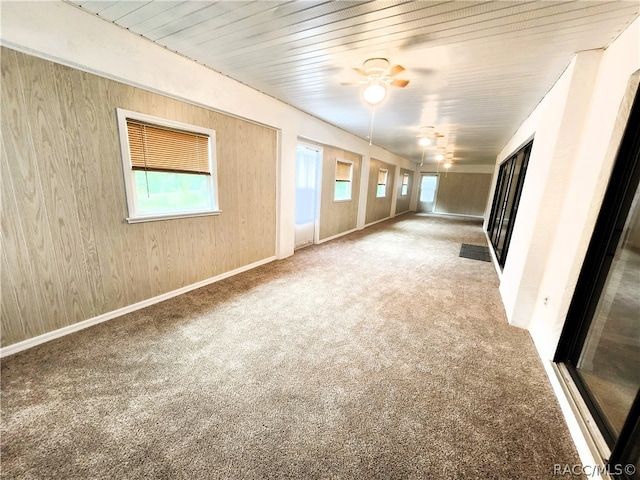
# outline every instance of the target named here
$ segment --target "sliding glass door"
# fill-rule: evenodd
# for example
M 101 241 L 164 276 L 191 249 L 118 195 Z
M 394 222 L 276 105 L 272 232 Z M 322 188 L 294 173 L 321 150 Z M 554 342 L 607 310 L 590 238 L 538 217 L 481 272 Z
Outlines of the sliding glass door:
M 500 267 L 504 267 L 514 223 L 517 212 L 525 175 L 532 146 L 532 142 L 530 142 L 501 164 L 499 171 L 488 228 L 488 234 Z
M 564 365 L 596 425 L 596 433 L 600 434 L 606 445 L 601 446 L 601 455 L 608 460 L 609 470 L 615 478 L 640 479 L 640 224 L 640 192 L 638 188 L 640 177 L 640 97 L 637 93 L 602 206 L 571 303 L 555 360 Z
M 639 192 L 637 188 L 633 198 L 632 207 L 622 231 L 621 239 L 617 248 L 612 248 L 613 259 L 588 329 L 584 343 L 575 362 L 576 371 L 591 394 L 604 420 L 612 438 L 619 437 L 640 386 L 640 215 Z

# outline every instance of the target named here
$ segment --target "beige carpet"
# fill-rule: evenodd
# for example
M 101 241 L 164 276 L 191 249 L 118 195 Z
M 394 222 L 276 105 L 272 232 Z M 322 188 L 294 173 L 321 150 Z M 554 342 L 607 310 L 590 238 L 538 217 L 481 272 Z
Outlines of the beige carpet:
M 492 263 L 458 257 L 461 243 L 486 244 L 479 221 L 410 214 L 322 245 L 301 249 L 291 258 L 263 266 L 182 296 L 34 348 L 2 360 L 2 411 L 1 446 L 2 478 L 319 479 L 553 479 L 553 465 L 580 463 L 558 406 L 527 331 L 508 326 L 497 290 L 497 276 Z

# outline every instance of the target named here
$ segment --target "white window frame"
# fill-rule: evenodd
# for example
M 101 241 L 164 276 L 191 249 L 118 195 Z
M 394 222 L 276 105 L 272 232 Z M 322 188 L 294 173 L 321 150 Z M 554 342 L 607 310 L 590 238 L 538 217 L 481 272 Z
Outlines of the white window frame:
M 216 149 L 216 134 L 214 130 L 199 126 L 187 124 L 124 109 L 117 108 L 117 117 L 126 196 L 128 211 L 127 223 L 134 223 L 192 217 L 216 215 L 220 214 L 218 199 L 218 191 Z M 166 127 L 191 133 L 198 133 L 208 136 L 208 153 L 210 172 L 208 176 L 209 200 L 209 207 L 205 209 L 172 211 L 151 215 L 140 213 L 138 210 L 135 179 L 132 165 L 127 125 L 127 119 L 135 120 L 160 127 Z
M 383 184 L 378 184 L 376 179 L 376 198 L 385 198 L 387 195 L 387 189 L 389 178 L 389 170 L 386 168 L 379 168 L 377 179 L 380 175 L 380 172 L 385 172 L 385 183 Z M 379 196 L 378 192 L 378 188 L 380 185 L 384 185 L 384 194 Z
M 353 200 L 353 178 L 354 162 L 350 160 L 338 157 L 336 157 L 334 167 L 334 189 L 333 202 L 348 202 Z M 335 186 L 338 181 L 335 177 L 336 177 L 337 168 L 338 162 L 344 163 L 350 165 L 350 169 L 349 174 L 350 174 L 349 183 L 350 185 L 349 198 L 345 198 L 337 199 L 335 197 Z
M 410 174 L 408 173 L 402 173 L 401 180 L 401 196 L 408 196 L 409 192 L 409 188 Z M 405 184 L 403 180 L 407 179 L 407 183 Z M 406 192 L 404 192 L 404 187 L 406 186 Z

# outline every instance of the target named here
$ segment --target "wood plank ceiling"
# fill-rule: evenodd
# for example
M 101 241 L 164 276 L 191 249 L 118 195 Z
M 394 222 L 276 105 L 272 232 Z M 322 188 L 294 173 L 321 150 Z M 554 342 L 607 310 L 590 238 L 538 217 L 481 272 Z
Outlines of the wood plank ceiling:
M 367 58 L 382 57 L 407 69 L 395 77 L 410 80 L 406 88 L 390 88 L 386 100 L 375 108 L 372 142 L 419 164 L 424 150 L 416 143 L 422 127 L 433 126 L 440 135 L 436 143 L 461 164 L 494 164 L 496 155 L 569 64 L 575 52 L 606 47 L 638 16 L 639 0 L 623 1 L 335 1 L 313 0 L 283 1 L 115 1 L 71 0 L 78 7 L 237 80 L 365 139 L 371 132 L 371 108 L 362 101 L 359 85 L 342 85 L 362 79 L 352 68 L 360 68 Z M 437 148 L 426 149 L 425 163 L 433 162 Z

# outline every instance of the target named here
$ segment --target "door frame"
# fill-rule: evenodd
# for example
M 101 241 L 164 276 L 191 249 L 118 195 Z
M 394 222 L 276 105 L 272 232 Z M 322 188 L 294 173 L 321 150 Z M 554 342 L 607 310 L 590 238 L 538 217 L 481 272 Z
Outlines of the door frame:
M 417 206 L 416 210 L 420 213 L 435 213 L 437 205 L 437 199 L 439 184 L 439 179 L 440 175 L 436 172 L 420 172 L 420 180 L 418 189 Z M 436 177 L 436 187 L 434 192 L 433 207 L 430 212 L 422 211 L 420 208 L 421 201 L 420 200 L 422 189 L 422 181 L 424 177 Z
M 301 146 L 317 152 L 316 173 L 316 183 L 315 188 L 316 192 L 316 202 L 313 239 L 311 244 L 317 244 L 319 243 L 320 215 L 321 211 L 322 189 L 323 157 L 323 146 L 299 139 L 296 143 L 296 159 L 295 174 L 297 177 L 297 150 Z M 299 245 L 295 245 L 295 234 L 294 236 L 294 252 L 295 249 L 310 245 L 309 243 Z

